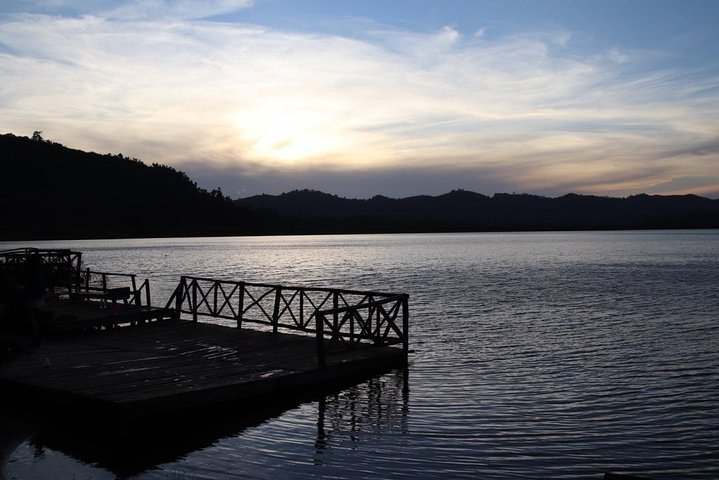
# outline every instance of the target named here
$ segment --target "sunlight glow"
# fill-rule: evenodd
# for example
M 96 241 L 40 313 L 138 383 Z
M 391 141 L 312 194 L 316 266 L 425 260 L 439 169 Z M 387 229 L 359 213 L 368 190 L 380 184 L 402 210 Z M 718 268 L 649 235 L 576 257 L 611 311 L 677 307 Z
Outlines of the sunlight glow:
M 325 113 L 307 110 L 289 110 L 280 105 L 270 103 L 259 108 L 236 115 L 234 122 L 243 143 L 246 147 L 245 155 L 250 158 L 293 163 L 315 159 L 343 149 L 343 144 L 338 132 L 334 132 L 330 117 Z
M 323 189 L 318 172 L 343 173 L 349 180 L 361 171 L 381 185 L 397 185 L 381 177 L 391 171 L 401 180 L 413 173 L 433 186 L 437 177 L 445 178 L 437 193 L 455 188 L 493 188 L 559 194 L 582 189 L 601 194 L 677 191 L 719 192 L 719 143 L 715 119 L 719 113 L 719 90 L 713 64 L 692 70 L 666 60 L 672 55 L 614 44 L 582 50 L 585 36 L 562 26 L 501 32 L 478 16 L 472 28 L 443 24 L 427 29 L 380 25 L 355 18 L 332 19 L 330 30 L 298 30 L 213 17 L 252 9 L 256 2 L 245 0 L 205 0 L 196 11 L 192 2 L 130 2 L 80 15 L 30 12 L 0 16 L 0 116 L 4 130 L 27 135 L 42 129 L 47 138 L 81 149 L 120 152 L 146 161 L 211 169 L 226 182 L 265 175 L 268 184 L 283 175 L 289 186 L 301 171 L 314 188 Z M 251 187 L 229 187 L 231 193 Z

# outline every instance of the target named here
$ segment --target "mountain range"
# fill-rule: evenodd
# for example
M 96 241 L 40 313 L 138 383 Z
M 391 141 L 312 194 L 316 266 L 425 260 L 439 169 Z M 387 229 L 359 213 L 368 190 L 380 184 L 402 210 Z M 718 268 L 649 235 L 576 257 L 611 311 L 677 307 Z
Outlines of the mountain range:
M 234 201 L 236 205 L 273 213 L 281 217 L 286 225 L 298 233 L 337 232 L 408 232 L 558 230 L 654 229 L 673 228 L 719 228 L 719 201 L 693 195 L 663 196 L 642 194 L 623 198 L 570 194 L 555 198 L 524 194 L 495 194 L 491 197 L 470 191 L 456 190 L 437 196 L 424 195 L 398 199 L 378 196 L 365 200 L 343 198 L 313 190 L 300 190 L 278 195 L 260 195 Z
M 148 165 L 139 160 L 118 154 L 101 154 L 72 149 L 39 137 L 29 138 L 6 134 L 0 136 L 0 240 L 115 238 L 163 236 L 410 232 L 642 229 L 684 228 L 719 228 L 719 201 L 693 195 L 663 196 L 641 194 L 624 198 L 569 194 L 555 198 L 524 194 L 496 194 L 488 196 L 466 190 L 455 190 L 439 196 L 423 195 L 397 199 L 377 195 L 369 199 L 349 199 L 313 190 L 298 190 L 278 195 L 261 195 L 232 200 L 219 190 L 208 191 L 200 187 L 184 173 L 172 167 L 155 163 Z

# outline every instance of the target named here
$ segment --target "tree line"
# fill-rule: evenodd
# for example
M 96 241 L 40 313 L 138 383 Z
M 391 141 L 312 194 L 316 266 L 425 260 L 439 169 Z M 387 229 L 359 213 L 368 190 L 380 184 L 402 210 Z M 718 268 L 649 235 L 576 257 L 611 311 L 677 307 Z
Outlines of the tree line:
M 100 154 L 72 149 L 43 138 L 40 130 L 30 138 L 8 134 L 0 135 L 0 240 L 11 240 L 279 234 L 483 231 L 645 229 L 680 228 L 719 228 L 719 201 L 692 195 L 671 196 L 641 195 L 619 198 L 569 194 L 555 198 L 523 194 L 497 194 L 490 196 L 458 189 L 439 196 L 422 195 L 396 199 L 378 195 L 369 199 L 349 199 L 313 190 L 297 190 L 279 195 L 262 195 L 232 200 L 219 189 L 205 190 L 181 171 L 158 163 L 147 164 L 121 154 Z

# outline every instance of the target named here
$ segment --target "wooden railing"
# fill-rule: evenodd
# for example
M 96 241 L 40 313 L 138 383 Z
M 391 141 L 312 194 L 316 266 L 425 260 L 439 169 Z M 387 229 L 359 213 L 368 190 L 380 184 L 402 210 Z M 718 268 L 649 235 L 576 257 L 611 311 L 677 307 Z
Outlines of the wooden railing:
M 143 292 L 145 299 L 144 306 L 151 306 L 149 280 L 144 280 L 138 287 L 136 275 L 132 274 L 92 271 L 89 269 L 81 270 L 82 253 L 68 249 L 18 248 L 0 251 L 0 279 L 17 282 L 22 282 L 32 275 L 40 277 L 44 283 L 43 286 L 57 293 L 69 295 L 72 299 L 93 300 L 129 303 L 139 306 L 143 306 Z
M 316 334 L 319 363 L 324 364 L 326 354 L 337 348 L 344 349 L 353 349 L 363 341 L 368 341 L 376 345 L 388 345 L 401 344 L 406 355 L 408 351 L 408 294 L 398 294 L 386 298 L 334 309 L 316 311 Z M 328 335 L 330 340 L 325 340 Z
M 138 286 L 135 274 L 93 271 L 87 269 L 80 272 L 78 280 L 75 284 L 68 287 L 69 295 L 88 300 L 93 299 L 115 302 L 121 300 L 126 303 L 129 301 L 138 306 L 143 306 L 142 294 L 145 293 L 145 306 L 151 306 L 151 301 L 149 280 L 145 280 Z
M 82 253 L 68 249 L 41 249 L 29 247 L 18 248 L 5 250 L 0 250 L 0 262 L 11 263 L 26 263 L 30 257 L 35 256 L 39 257 L 44 264 L 64 264 L 73 267 L 78 271 L 81 260 Z
M 320 363 L 324 363 L 326 354 L 341 349 L 354 349 L 361 343 L 370 343 L 374 345 L 402 345 L 406 354 L 408 350 L 408 295 L 340 289 L 276 285 L 183 276 L 169 300 L 165 308 L 174 308 L 179 314 L 190 315 L 194 322 L 201 316 L 230 320 L 240 329 L 244 323 L 264 325 L 276 333 L 280 329 L 314 333 L 317 339 L 317 350 Z
M 68 249 L 48 249 L 26 248 L 13 249 L 0 251 L 0 277 L 20 277 L 27 276 L 29 271 L 33 269 L 41 269 L 46 278 L 49 287 L 63 287 L 70 283 L 74 283 L 80 273 L 82 257 L 82 253 Z

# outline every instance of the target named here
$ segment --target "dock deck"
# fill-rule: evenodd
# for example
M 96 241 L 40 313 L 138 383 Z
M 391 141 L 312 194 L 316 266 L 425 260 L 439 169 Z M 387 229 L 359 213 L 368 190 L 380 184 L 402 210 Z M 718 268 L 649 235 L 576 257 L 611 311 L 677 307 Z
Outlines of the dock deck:
M 129 325 L 168 319 L 177 318 L 177 313 L 170 309 L 141 305 L 126 304 L 104 304 L 100 302 L 80 302 L 56 301 L 43 308 L 46 320 L 42 321 L 42 327 L 45 332 L 51 334 L 66 333 L 94 328 L 110 328 L 120 325 Z
M 173 411 L 238 400 L 255 400 L 371 374 L 406 363 L 408 351 L 408 295 L 307 286 L 292 286 L 183 276 L 164 307 L 152 307 L 149 280 L 138 283 L 135 274 L 100 272 L 80 268 L 81 253 L 68 250 L 42 250 L 26 248 L 0 252 L 0 277 L 17 287 L 6 292 L 1 320 L 43 336 L 40 344 L 0 364 L 0 382 L 8 396 L 41 402 L 51 408 L 109 409 L 129 415 Z M 54 294 L 48 298 L 44 289 L 34 288 L 47 282 Z M 199 317 L 211 319 L 207 323 L 198 321 Z
M 57 337 L 42 343 L 31 353 L 0 364 L 0 383 L 17 393 L 49 399 L 58 404 L 110 408 L 129 413 L 150 413 L 154 411 L 190 408 L 206 404 L 282 394 L 287 391 L 340 380 L 353 375 L 366 375 L 402 364 L 405 358 L 402 349 L 384 346 L 366 346 L 327 355 L 324 367 L 318 365 L 315 338 L 311 336 L 259 331 L 177 319 L 171 319 L 145 324 Z

